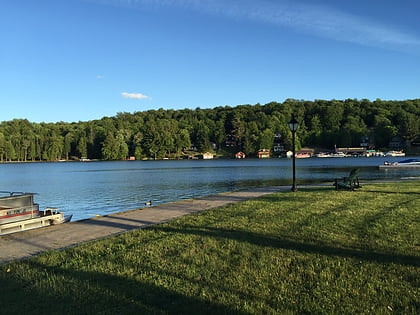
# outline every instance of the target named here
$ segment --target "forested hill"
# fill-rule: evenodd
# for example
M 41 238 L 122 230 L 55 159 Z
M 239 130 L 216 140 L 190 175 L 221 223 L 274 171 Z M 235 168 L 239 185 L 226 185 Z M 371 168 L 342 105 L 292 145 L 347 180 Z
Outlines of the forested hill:
M 374 101 L 350 99 L 344 100 L 321 100 L 309 101 L 289 99 L 281 103 L 274 102 L 263 105 L 242 105 L 234 107 L 217 107 L 212 109 L 154 110 L 131 113 L 119 113 L 115 116 L 85 122 L 63 123 L 32 123 L 25 119 L 18 119 L 0 122 L 0 161 L 29 161 L 73 159 L 82 158 L 110 160 L 118 160 L 133 156 L 137 158 L 175 158 L 181 156 L 186 149 L 193 147 L 199 152 L 212 151 L 232 153 L 240 150 L 253 157 L 260 148 L 272 149 L 274 142 L 280 142 L 289 149 L 291 135 L 287 124 L 294 112 L 300 125 L 297 134 L 298 146 L 332 148 L 336 145 L 342 147 L 359 146 L 361 137 L 368 136 L 372 145 L 376 148 L 386 148 L 393 136 L 399 136 L 408 142 L 417 141 L 420 136 L 420 99 L 400 101 L 390 101 L 378 100 Z

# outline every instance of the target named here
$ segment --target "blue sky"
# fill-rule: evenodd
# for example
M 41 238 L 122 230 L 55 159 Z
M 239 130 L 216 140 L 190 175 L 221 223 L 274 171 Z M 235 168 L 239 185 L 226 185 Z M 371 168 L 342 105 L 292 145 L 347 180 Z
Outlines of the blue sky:
M 33 122 L 85 121 L 114 115 L 119 112 L 132 112 L 153 109 L 212 108 L 217 106 L 280 102 L 288 98 L 311 100 L 358 98 L 396 100 L 420 98 L 420 0 L 410 0 L 201 0 L 1 0 L 0 5 L 0 121 L 25 118 Z

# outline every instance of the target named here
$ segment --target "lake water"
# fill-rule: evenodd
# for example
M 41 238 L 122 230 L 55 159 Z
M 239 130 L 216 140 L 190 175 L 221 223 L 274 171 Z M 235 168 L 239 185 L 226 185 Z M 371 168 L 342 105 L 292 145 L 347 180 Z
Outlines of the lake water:
M 142 161 L 23 163 L 0 164 L 0 190 L 31 192 L 39 193 L 35 198 L 41 209 L 48 207 L 58 207 L 67 214 L 73 213 L 73 221 L 142 207 L 150 199 L 155 205 L 183 199 L 203 197 L 212 194 L 258 186 L 291 185 L 292 161 L 289 159 L 245 159 L 243 160 L 196 160 L 174 161 Z M 296 160 L 297 184 L 328 182 L 332 184 L 334 178 L 346 176 L 353 167 L 361 168 L 359 180 L 378 180 L 416 178 L 420 179 L 420 169 L 381 170 L 377 167 L 385 161 L 397 161 L 405 158 L 373 157 L 369 158 L 313 158 Z

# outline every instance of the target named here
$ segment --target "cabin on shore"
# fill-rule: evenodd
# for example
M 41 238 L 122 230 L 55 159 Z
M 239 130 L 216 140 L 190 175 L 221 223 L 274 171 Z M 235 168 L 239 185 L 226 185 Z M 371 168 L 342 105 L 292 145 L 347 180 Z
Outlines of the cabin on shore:
M 207 153 L 203 153 L 203 159 L 207 160 L 210 159 L 214 159 L 214 154 L 209 152 L 205 152 Z
M 257 157 L 261 159 L 262 158 L 270 158 L 270 150 L 268 149 L 260 149 L 257 154 Z
M 308 158 L 313 156 L 315 150 L 311 148 L 303 148 L 301 149 L 296 152 L 296 156 L 303 157 L 308 157 Z
M 246 158 L 246 156 L 244 152 L 238 152 L 235 154 L 235 158 L 238 159 L 242 159 Z

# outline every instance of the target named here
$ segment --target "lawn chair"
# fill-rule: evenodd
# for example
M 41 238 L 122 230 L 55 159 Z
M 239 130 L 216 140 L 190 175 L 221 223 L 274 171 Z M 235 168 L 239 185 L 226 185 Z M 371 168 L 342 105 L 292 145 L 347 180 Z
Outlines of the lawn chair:
M 348 177 L 344 177 L 340 179 L 335 179 L 334 181 L 334 185 L 336 188 L 336 190 L 344 189 L 345 190 L 353 190 L 356 188 L 361 188 L 358 177 L 359 169 L 352 169 Z

